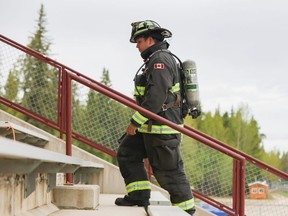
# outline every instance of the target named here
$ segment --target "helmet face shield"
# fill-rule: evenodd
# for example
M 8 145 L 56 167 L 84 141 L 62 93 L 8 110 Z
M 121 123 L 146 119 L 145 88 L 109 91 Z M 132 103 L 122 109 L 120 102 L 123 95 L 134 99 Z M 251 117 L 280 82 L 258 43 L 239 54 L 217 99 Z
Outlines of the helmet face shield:
M 150 20 L 147 20 L 143 21 L 135 22 L 131 23 L 132 28 L 130 40 L 131 43 L 136 43 L 135 38 L 143 34 L 149 33 L 152 32 L 159 32 L 163 37 L 164 38 L 168 38 L 172 36 L 172 34 L 169 30 L 162 28 L 161 27 L 159 24 L 154 21 Z

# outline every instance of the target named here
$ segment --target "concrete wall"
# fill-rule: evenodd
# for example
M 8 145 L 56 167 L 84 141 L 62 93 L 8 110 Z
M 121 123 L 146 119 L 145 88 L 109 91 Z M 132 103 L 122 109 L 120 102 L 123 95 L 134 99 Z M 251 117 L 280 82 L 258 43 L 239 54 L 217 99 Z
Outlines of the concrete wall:
M 24 176 L 15 174 L 0 174 L 0 216 L 13 215 L 17 215 L 24 211 L 32 209 L 36 207 L 48 204 L 51 202 L 51 194 L 48 190 L 47 183 L 47 174 L 38 174 L 36 181 L 36 187 L 35 191 L 26 198 L 24 198 Z

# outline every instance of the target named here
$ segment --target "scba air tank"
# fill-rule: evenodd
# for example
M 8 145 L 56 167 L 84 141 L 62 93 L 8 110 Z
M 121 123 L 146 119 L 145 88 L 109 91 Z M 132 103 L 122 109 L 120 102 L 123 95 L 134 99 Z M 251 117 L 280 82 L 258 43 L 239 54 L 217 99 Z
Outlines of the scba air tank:
M 189 110 L 189 115 L 193 116 L 191 117 L 193 118 L 197 118 L 200 114 L 201 113 L 200 109 L 199 90 L 197 74 L 196 64 L 194 61 L 190 60 L 187 60 L 183 62 L 183 70 L 185 75 L 185 79 L 184 83 L 187 99 Z

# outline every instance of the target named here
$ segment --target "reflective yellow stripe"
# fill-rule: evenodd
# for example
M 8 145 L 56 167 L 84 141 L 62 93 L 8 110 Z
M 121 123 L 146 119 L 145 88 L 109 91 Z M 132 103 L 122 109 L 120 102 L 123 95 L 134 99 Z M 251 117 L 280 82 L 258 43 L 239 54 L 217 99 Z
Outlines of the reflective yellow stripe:
M 152 131 L 148 131 L 148 126 L 147 124 L 143 124 L 139 129 L 138 127 L 138 132 L 146 133 L 161 134 L 176 134 L 180 133 L 180 132 L 166 125 L 152 125 L 151 130 Z M 179 124 L 181 125 L 177 125 L 183 127 L 183 124 Z
M 143 190 L 147 190 L 151 189 L 149 181 L 135 181 L 137 182 L 133 182 L 127 185 L 126 188 L 127 192 L 129 193 L 134 191 Z
M 137 111 L 137 113 L 136 111 L 132 117 L 133 120 L 137 122 L 137 123 L 141 125 L 145 123 L 148 119 L 149 118 L 147 118 L 142 115 Z
M 147 31 L 149 29 L 154 29 L 156 27 L 161 27 L 159 26 L 155 26 L 155 24 L 150 21 L 144 21 L 146 22 L 139 23 L 137 27 L 137 31 L 136 32 L 137 34 L 143 31 Z M 138 30 L 141 29 L 143 30 Z M 143 28 L 145 29 L 142 29 Z
M 179 82 L 177 83 L 173 86 L 172 87 L 170 90 L 172 93 L 179 92 L 180 90 L 180 83 Z
M 177 206 L 181 208 L 183 210 L 187 210 L 191 209 L 195 207 L 194 198 L 191 199 L 180 203 L 172 203 L 173 206 Z
M 135 90 L 134 91 L 134 95 L 137 96 L 140 94 L 142 96 L 144 95 L 145 91 L 145 87 L 143 86 L 136 86 Z M 171 93 L 179 92 L 180 90 L 180 84 L 179 82 L 177 83 L 173 86 L 172 87 L 170 90 Z
M 134 95 L 136 96 L 140 95 L 143 96 L 145 91 L 145 87 L 141 86 L 136 86 L 137 89 L 134 90 Z

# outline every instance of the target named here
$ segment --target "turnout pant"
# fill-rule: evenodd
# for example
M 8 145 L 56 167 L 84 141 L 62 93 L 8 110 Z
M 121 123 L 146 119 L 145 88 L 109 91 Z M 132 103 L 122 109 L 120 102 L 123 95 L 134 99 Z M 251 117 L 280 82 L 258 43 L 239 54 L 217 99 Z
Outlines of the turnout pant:
M 120 171 L 124 179 L 129 197 L 135 200 L 146 200 L 150 198 L 150 185 L 148 179 L 147 173 L 145 169 L 143 159 L 148 158 L 150 164 L 154 175 L 161 187 L 169 192 L 172 205 L 178 206 L 184 210 L 188 210 L 194 208 L 194 200 L 189 183 L 183 168 L 183 162 L 180 153 L 179 147 L 181 138 L 181 134 L 150 134 L 136 132 L 136 135 L 126 135 L 122 140 L 119 147 L 117 157 L 119 165 Z

